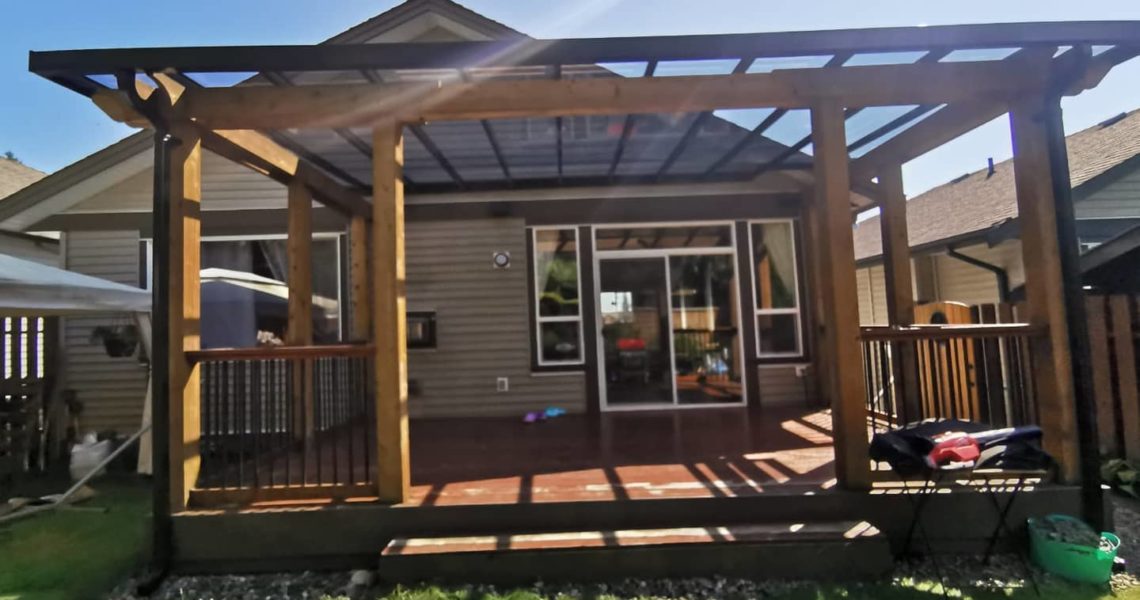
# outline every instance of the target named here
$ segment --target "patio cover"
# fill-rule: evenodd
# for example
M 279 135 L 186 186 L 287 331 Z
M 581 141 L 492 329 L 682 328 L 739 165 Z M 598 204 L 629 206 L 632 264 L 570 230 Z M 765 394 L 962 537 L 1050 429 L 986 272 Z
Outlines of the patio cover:
M 25 260 L 0 253 L 0 316 L 59 316 L 96 313 L 145 313 L 150 311 L 151 293 L 145 290 Z

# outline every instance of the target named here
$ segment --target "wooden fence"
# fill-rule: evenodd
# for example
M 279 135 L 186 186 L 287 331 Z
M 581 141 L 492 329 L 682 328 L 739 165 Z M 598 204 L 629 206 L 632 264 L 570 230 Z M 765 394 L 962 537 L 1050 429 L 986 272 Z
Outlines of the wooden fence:
M 54 378 L 57 320 L 38 317 L 0 317 L 0 480 L 30 467 L 42 465 L 45 459 L 43 441 L 39 435 L 45 428 L 45 401 L 51 391 L 50 385 Z
M 1140 341 L 1140 328 L 1137 323 L 1137 297 L 1122 294 L 1112 295 L 1090 295 L 1086 297 L 1091 360 L 1093 371 L 1093 392 L 1096 406 L 1100 452 L 1105 456 L 1126 458 L 1140 462 L 1140 389 L 1137 372 L 1138 341 Z

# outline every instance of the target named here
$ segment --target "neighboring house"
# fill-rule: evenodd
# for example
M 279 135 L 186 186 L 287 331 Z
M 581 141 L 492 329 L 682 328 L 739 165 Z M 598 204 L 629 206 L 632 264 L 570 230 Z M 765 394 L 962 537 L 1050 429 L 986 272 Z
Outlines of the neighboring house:
M 748 220 L 776 219 L 757 228 L 771 233 L 788 284 L 806 285 L 796 275 L 796 207 L 790 202 L 752 203 L 757 195 L 799 194 L 799 184 L 783 176 L 749 182 L 646 186 L 583 187 L 583 182 L 650 181 L 709 167 L 714 157 L 725 156 L 720 173 L 741 173 L 774 156 L 791 168 L 807 164 L 808 156 L 795 152 L 780 157 L 800 133 L 777 143 L 775 133 L 747 138 L 748 129 L 718 116 L 642 115 L 635 120 L 608 116 L 494 121 L 494 138 L 477 122 L 432 123 L 410 129 L 406 139 L 408 310 L 415 330 L 428 320 L 431 340 L 413 341 L 409 360 L 412 416 L 507 416 L 554 406 L 579 413 L 604 402 L 605 386 L 588 376 L 585 314 L 550 316 L 527 317 L 537 303 L 531 258 L 536 252 L 574 263 L 577 244 L 591 234 L 577 225 L 613 225 L 596 235 L 613 239 L 613 250 L 673 246 L 670 254 L 680 256 L 685 245 L 722 253 L 714 259 L 688 258 L 694 281 L 681 303 L 716 297 L 717 306 L 672 308 L 681 352 L 702 342 L 698 329 L 727 337 L 717 341 L 731 358 L 717 359 L 716 370 L 732 370 L 732 391 L 716 404 L 742 405 L 746 400 L 741 365 L 762 363 L 748 386 L 766 405 L 801 403 L 814 395 L 814 385 L 802 378 L 809 342 L 797 290 L 787 290 L 777 314 L 757 316 L 737 309 L 752 280 L 735 277 L 736 255 L 750 255 Z M 0 204 L 0 227 L 62 232 L 64 268 L 122 283 L 149 285 L 153 138 L 144 130 L 68 166 Z M 285 280 L 285 186 L 207 151 L 203 161 L 203 266 L 245 272 L 279 281 Z M 82 403 L 81 430 L 134 431 L 140 421 L 145 372 L 132 358 L 109 358 L 89 338 L 93 327 L 115 323 L 87 317 L 68 320 L 65 331 L 69 387 Z M 446 0 L 417 0 L 403 4 L 325 42 L 340 43 L 514 39 L 523 34 Z M 315 323 L 317 342 L 332 341 L 347 330 L 346 221 L 324 206 L 314 208 L 314 261 L 330 268 L 318 270 L 313 293 L 340 305 Z M 284 334 L 284 299 L 275 304 L 214 311 L 204 346 L 246 346 Z M 353 186 L 367 179 L 368 157 L 344 139 L 298 134 L 292 138 L 318 148 L 330 143 L 340 165 L 329 172 Z M 644 315 L 638 316 L 651 330 L 649 371 L 668 380 L 670 335 Z M 740 318 L 771 322 L 772 340 L 745 345 Z M 713 401 L 704 397 L 689 400 L 666 380 L 653 405 Z M 478 190 L 505 175 L 518 181 L 518 189 L 497 193 Z M 486 274 L 485 269 L 493 253 L 509 253 L 512 267 Z M 543 299 L 579 293 L 575 280 L 563 291 L 548 282 Z M 604 291 L 611 274 L 600 274 L 602 301 L 617 303 L 630 297 Z M 578 66 L 575 76 L 615 76 L 602 67 Z M 670 229 L 621 227 L 621 223 L 655 223 L 675 221 Z M 203 285 L 204 309 L 211 312 L 211 296 L 218 285 Z M 719 208 L 717 227 L 693 227 L 706 221 Z M 703 208 L 685 203 L 694 196 L 708 197 Z M 806 117 L 806 111 L 793 111 L 788 120 Z M 536 202 L 495 203 L 507 199 L 548 201 Z
M 41 236 L 31 235 L 17 231 L 0 228 L 0 254 L 5 254 L 51 265 L 59 264 L 59 247 L 58 240 Z M 47 174 L 25 165 L 16 159 L 0 156 L 0 206 L 9 197 L 24 188 L 44 178 Z
M 916 301 L 958 301 L 969 305 L 999 302 L 1007 294 L 1024 283 L 1013 165 L 1010 159 L 958 178 L 908 200 L 907 211 Z M 1140 109 L 1116 116 L 1066 137 L 1079 242 L 1082 254 L 1140 224 Z M 888 323 L 881 253 L 880 217 L 876 216 L 857 223 L 854 234 L 858 274 L 860 319 L 864 325 Z

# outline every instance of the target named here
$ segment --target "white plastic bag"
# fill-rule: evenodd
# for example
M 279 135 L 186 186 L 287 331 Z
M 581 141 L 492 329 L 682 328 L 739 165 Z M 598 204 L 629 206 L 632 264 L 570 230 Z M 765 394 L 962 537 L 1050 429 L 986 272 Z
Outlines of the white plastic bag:
M 111 453 L 111 440 L 98 441 L 94 433 L 88 433 L 81 442 L 72 447 L 69 469 L 72 480 L 77 481 L 83 478 L 104 460 Z

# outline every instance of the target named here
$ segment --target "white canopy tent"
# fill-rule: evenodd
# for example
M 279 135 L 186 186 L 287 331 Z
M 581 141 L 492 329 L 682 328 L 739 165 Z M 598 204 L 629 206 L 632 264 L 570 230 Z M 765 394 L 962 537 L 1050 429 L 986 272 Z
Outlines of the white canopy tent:
M 0 316 L 61 316 L 83 314 L 150 313 L 151 295 L 145 290 L 37 263 L 0 253 Z
M 151 294 L 146 290 L 6 255 L 0 253 L 0 317 L 42 317 L 111 314 L 132 314 L 139 328 L 140 339 L 147 356 L 151 356 L 151 324 L 150 320 Z M 142 426 L 132 439 L 142 437 L 138 469 L 142 473 L 151 473 L 151 464 L 149 431 L 151 402 L 150 389 L 148 385 Z

